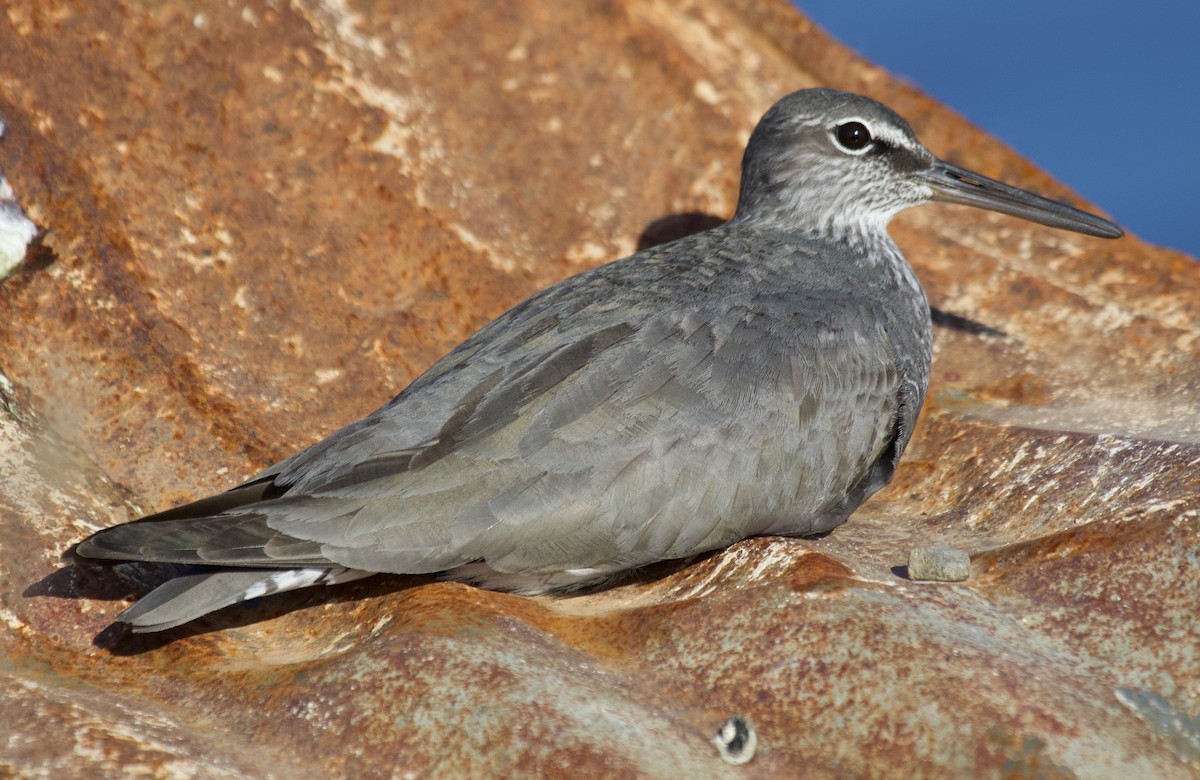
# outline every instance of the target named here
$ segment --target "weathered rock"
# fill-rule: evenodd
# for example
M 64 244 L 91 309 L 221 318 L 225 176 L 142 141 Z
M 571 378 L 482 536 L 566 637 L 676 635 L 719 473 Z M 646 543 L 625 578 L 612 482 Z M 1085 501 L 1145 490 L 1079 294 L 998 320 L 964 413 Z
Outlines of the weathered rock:
M 0 168 L 28 217 L 46 232 L 0 289 L 0 619 L 0 772 L 41 775 L 354 776 L 990 776 L 1190 777 L 1200 769 L 1188 729 L 1200 706 L 1200 264 L 1130 239 L 1106 243 L 952 206 L 906 212 L 892 228 L 941 313 L 934 379 L 923 419 L 895 482 L 829 537 L 813 540 L 758 539 L 604 592 L 569 599 L 523 598 L 418 578 L 369 581 L 220 614 L 167 636 L 93 645 L 133 586 L 107 572 L 58 568 L 58 552 L 88 530 L 225 487 L 377 406 L 489 317 L 564 275 L 632 251 L 642 235 L 689 229 L 732 212 L 741 148 L 757 116 L 783 92 L 821 84 L 868 93 L 902 112 L 936 154 L 1060 198 L 1070 193 L 961 119 L 838 47 L 780 0 L 355 4 L 349 0 L 219 3 L 10 0 L 0 18 Z M 973 579 L 952 587 L 919 586 L 896 576 L 907 550 L 938 541 L 971 551 Z M 708 741 L 733 712 L 755 725 L 759 748 L 750 764 L 728 766 Z

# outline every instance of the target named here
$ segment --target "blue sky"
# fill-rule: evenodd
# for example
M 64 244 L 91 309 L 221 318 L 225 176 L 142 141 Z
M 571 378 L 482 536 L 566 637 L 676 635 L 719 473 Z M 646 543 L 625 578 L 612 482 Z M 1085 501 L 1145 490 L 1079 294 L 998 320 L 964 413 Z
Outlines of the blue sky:
M 1200 257 L 1200 0 L 1168 0 L 1067 2 L 1063 0 L 1006 0 L 1002 3 L 980 3 L 957 0 L 912 0 L 902 3 L 868 3 L 839 0 L 796 0 L 796 5 L 836 39 L 970 119 L 1097 205 L 1142 239 Z

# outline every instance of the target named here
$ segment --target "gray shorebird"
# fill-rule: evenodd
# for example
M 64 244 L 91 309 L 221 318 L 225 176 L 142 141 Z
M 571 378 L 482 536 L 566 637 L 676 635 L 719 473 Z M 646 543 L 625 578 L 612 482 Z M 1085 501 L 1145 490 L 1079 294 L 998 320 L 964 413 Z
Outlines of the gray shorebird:
M 224 493 L 98 532 L 67 551 L 68 560 L 83 563 L 154 562 L 196 564 L 193 573 L 167 581 L 117 617 L 138 633 L 168 629 L 229 605 L 266 594 L 382 573 L 428 574 L 531 595 L 599 583 L 638 567 L 716 549 L 753 535 L 808 535 L 831 530 L 889 481 L 914 429 L 930 376 L 932 337 L 929 307 L 920 284 L 885 228 L 897 211 L 931 201 L 966 204 L 1097 237 L 1117 238 L 1123 231 L 1106 220 L 935 159 L 900 116 L 869 98 L 827 89 L 810 89 L 787 95 L 764 115 L 746 146 L 737 214 L 725 224 L 584 272 L 546 289 L 501 315 L 444 357 L 384 407 Z

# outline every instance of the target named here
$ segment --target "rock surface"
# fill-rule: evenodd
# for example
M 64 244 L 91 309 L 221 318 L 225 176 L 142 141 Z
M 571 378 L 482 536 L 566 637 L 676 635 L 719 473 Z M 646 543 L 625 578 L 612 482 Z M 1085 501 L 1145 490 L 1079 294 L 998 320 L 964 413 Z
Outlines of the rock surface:
M 1200 540 L 1200 264 L 1129 238 L 1107 243 L 957 207 L 927 207 L 903 214 L 892 228 L 939 311 L 933 383 L 919 429 L 894 483 L 830 536 L 813 540 L 756 539 L 601 593 L 566 599 L 514 597 L 426 579 L 384 579 L 277 598 L 161 636 L 116 642 L 103 631 L 140 578 L 57 566 L 57 554 L 86 531 L 226 487 L 374 408 L 491 316 L 563 276 L 633 251 L 641 238 L 702 226 L 733 211 L 741 147 L 758 116 L 784 92 L 822 84 L 874 95 L 906 116 L 935 153 L 1002 179 L 1071 200 L 1069 192 L 949 111 L 839 47 L 781 0 L 519 2 L 300 0 L 217 3 L 8 0 L 0 17 L 0 170 L 28 216 L 44 231 L 0 294 L 0 771 L 37 776 L 357 777 L 576 776 L 635 777 L 1195 777 L 1200 770 Z M 917 585 L 899 577 L 907 550 L 938 542 L 969 550 L 974 573 L 965 584 Z M 726 765 L 709 739 L 736 712 L 755 725 L 759 745 L 750 764 Z

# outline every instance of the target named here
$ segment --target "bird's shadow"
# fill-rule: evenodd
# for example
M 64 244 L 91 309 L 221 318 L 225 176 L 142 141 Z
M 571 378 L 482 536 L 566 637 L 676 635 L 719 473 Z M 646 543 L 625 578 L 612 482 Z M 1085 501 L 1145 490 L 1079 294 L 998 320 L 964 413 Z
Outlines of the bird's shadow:
M 225 607 L 177 627 L 158 632 L 134 633 L 127 624 L 115 621 L 94 637 L 91 644 L 116 656 L 133 656 L 159 649 L 180 640 L 272 620 L 292 612 L 322 605 L 346 603 L 382 597 L 438 582 L 436 576 L 379 574 L 356 582 L 275 594 Z M 23 596 L 112 601 L 139 598 L 173 577 L 194 573 L 205 568 L 185 565 L 142 563 L 111 565 L 72 564 L 57 570 L 25 589 Z M 559 593 L 562 598 L 591 595 L 621 585 L 645 585 L 665 578 L 718 553 L 714 551 L 685 559 L 664 561 L 627 572 L 596 584 Z
M 637 247 L 639 251 L 647 249 L 714 228 L 724 223 L 726 219 L 716 215 L 703 212 L 682 212 L 665 216 L 648 223 L 639 237 Z M 932 325 L 972 335 L 993 338 L 1007 338 L 1007 333 L 972 319 L 930 306 Z
M 972 335 L 992 338 L 1007 339 L 1008 335 L 1003 331 L 979 322 L 975 320 L 930 306 L 932 325 Z
M 725 223 L 726 219 L 712 214 L 701 212 L 682 212 L 665 216 L 649 222 L 639 237 L 637 245 L 638 252 L 717 227 Z
M 114 622 L 94 637 L 92 644 L 117 656 L 134 656 L 161 648 L 180 640 L 272 620 L 295 611 L 327 604 L 339 604 L 383 597 L 441 581 L 436 576 L 379 574 L 362 580 L 328 587 L 317 587 L 271 595 L 225 607 L 177 627 L 158 632 L 134 633 L 126 623 Z M 115 601 L 141 597 L 173 577 L 194 573 L 205 568 L 175 564 L 132 563 L 113 565 L 97 565 L 74 563 L 51 573 L 25 590 L 23 596 Z M 711 551 L 686 558 L 663 561 L 619 574 L 601 582 L 555 593 L 559 599 L 593 595 L 620 586 L 643 586 L 652 584 L 717 555 L 722 551 Z
M 381 574 L 363 580 L 334 586 L 275 594 L 232 605 L 172 629 L 149 633 L 134 633 L 126 623 L 114 622 L 94 637 L 91 644 L 118 656 L 132 656 L 160 648 L 179 640 L 271 620 L 295 611 L 324 604 L 352 602 L 384 596 L 433 582 L 434 577 L 413 575 L 400 576 Z M 55 571 L 25 589 L 22 596 L 114 601 L 143 596 L 155 587 L 174 577 L 195 572 L 205 568 L 173 564 L 132 563 L 113 566 L 75 563 Z
M 126 623 L 114 622 L 93 638 L 93 645 L 116 656 L 134 656 L 162 648 L 179 640 L 265 622 L 302 609 L 385 597 L 414 588 L 437 584 L 443 580 L 435 576 L 378 574 L 362 580 L 326 587 L 317 587 L 275 594 L 232 605 L 200 617 L 186 624 L 160 632 L 134 633 Z M 112 601 L 139 598 L 173 577 L 194 573 L 207 567 L 172 564 L 133 563 L 110 565 L 72 564 L 51 573 L 25 590 L 23 596 Z M 629 570 L 592 584 L 552 592 L 554 598 L 567 599 L 590 596 L 624 586 L 640 587 L 651 586 L 721 555 L 725 550 L 712 550 L 685 558 L 666 560 Z M 802 537 L 808 540 L 825 539 L 829 531 Z

